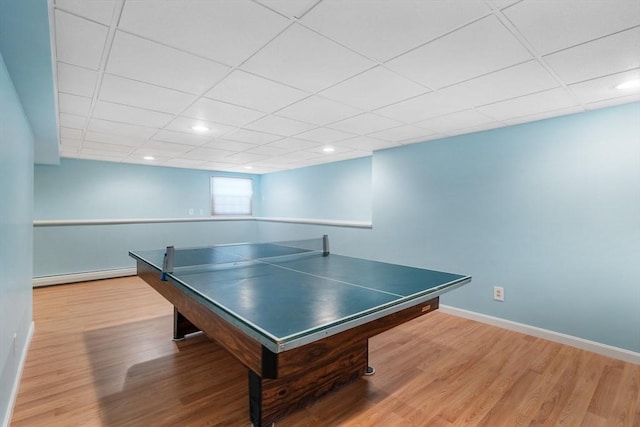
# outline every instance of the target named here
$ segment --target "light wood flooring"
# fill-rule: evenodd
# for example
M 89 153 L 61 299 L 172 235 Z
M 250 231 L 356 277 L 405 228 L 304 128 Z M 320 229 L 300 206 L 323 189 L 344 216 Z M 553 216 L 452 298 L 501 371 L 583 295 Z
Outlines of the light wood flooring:
M 377 370 L 376 374 L 359 380 L 277 423 L 277 427 L 294 426 L 575 426 L 640 426 L 640 366 L 442 313 L 434 312 L 370 339 L 370 362 Z M 172 342 L 172 306 L 137 277 L 130 277 L 34 289 L 34 311 L 35 331 L 24 370 L 11 426 L 248 426 L 247 370 L 215 343 L 198 334 L 182 342 Z

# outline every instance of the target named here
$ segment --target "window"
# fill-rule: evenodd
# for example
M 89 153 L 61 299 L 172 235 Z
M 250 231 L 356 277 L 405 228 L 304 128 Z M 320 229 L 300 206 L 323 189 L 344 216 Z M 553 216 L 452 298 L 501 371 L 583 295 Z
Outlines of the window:
M 242 178 L 220 177 L 211 177 L 211 199 L 212 215 L 252 215 L 252 205 L 253 183 L 252 179 Z

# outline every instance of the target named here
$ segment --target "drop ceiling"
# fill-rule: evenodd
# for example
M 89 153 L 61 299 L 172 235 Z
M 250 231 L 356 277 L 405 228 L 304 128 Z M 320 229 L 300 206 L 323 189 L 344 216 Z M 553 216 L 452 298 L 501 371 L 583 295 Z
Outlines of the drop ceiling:
M 55 0 L 52 12 L 52 40 L 58 108 L 60 151 L 62 157 L 260 174 L 367 156 L 376 150 L 506 126 L 640 100 L 640 89 L 616 90 L 616 85 L 640 76 L 640 0 L 522 0 L 453 1 L 423 0 L 201 0 Z

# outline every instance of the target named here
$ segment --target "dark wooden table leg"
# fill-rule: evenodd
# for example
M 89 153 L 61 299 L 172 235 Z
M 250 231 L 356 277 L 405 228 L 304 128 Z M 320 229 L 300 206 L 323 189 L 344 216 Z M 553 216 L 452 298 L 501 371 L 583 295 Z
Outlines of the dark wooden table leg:
M 292 375 L 277 376 L 279 378 L 264 378 L 249 369 L 250 418 L 255 427 L 261 427 L 268 426 L 287 415 L 305 406 L 328 392 L 339 389 L 343 386 L 356 380 L 364 375 L 368 366 L 368 339 L 347 345 L 328 352 L 329 357 L 322 363 L 314 363 L 314 360 L 307 360 L 305 368 Z
M 180 313 L 176 307 L 174 307 L 174 316 L 173 323 L 174 321 L 173 340 L 183 340 L 186 334 L 197 332 L 201 330 L 190 321 L 181 313 Z

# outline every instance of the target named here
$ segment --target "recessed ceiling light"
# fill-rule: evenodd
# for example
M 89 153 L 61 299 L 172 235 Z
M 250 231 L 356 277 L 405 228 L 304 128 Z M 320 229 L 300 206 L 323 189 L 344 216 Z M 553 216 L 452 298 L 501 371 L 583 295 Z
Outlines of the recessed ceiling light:
M 146 160 L 155 160 L 155 157 L 151 156 L 144 156 L 143 159 Z
M 248 165 L 244 167 L 245 169 L 249 170 L 253 169 L 253 167 L 249 165 Z
M 195 125 L 191 127 L 192 129 L 192 130 L 204 132 L 209 130 L 209 128 L 203 125 Z
M 640 79 L 632 79 L 634 80 L 629 80 L 620 84 L 616 86 L 616 89 L 624 90 L 628 89 L 632 89 L 640 87 Z
M 331 147 L 325 147 L 324 149 L 323 147 L 323 152 L 328 153 L 334 152 L 335 150 L 335 148 Z

